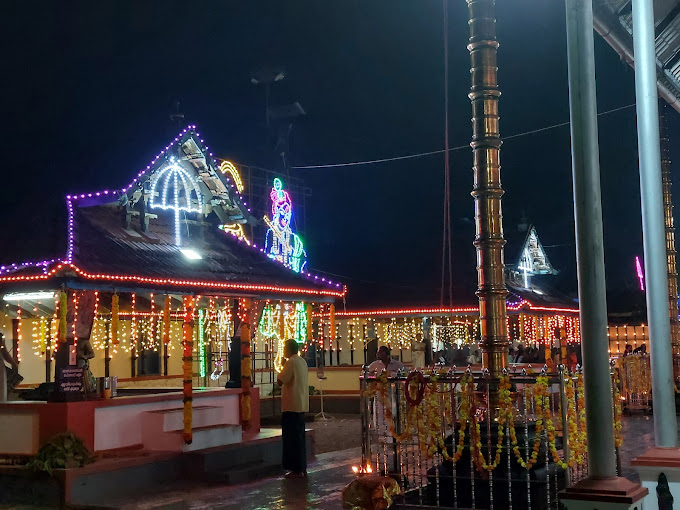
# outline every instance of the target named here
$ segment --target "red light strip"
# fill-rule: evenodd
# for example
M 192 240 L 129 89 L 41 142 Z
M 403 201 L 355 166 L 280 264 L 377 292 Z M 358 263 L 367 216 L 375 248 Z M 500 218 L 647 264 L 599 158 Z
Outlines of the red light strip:
M 152 278 L 135 275 L 122 275 L 92 274 L 85 271 L 72 264 L 61 263 L 46 274 L 30 276 L 14 276 L 0 277 L 0 282 L 25 281 L 33 281 L 46 280 L 53 276 L 60 270 L 67 267 L 75 271 L 79 276 L 89 279 L 128 282 L 132 282 L 165 286 L 196 287 L 203 287 L 228 290 L 259 291 L 269 291 L 279 293 L 293 293 L 309 295 L 323 295 L 337 297 L 343 297 L 347 291 L 344 285 L 342 291 L 334 291 L 329 289 L 319 290 L 306 289 L 293 287 L 281 287 L 273 285 L 240 284 L 236 283 L 225 283 L 205 281 L 182 280 L 167 278 Z
M 390 316 L 409 315 L 440 315 L 460 313 L 474 313 L 479 311 L 478 307 L 461 307 L 459 308 L 417 308 L 391 309 L 364 311 L 356 311 L 336 312 L 336 316 L 342 317 Z M 515 305 L 509 305 L 507 310 L 517 311 L 526 306 L 529 310 L 553 312 L 578 313 L 579 309 L 563 308 L 556 308 L 537 306 L 526 300 L 523 300 Z
M 530 310 L 545 311 L 555 312 L 574 313 L 579 313 L 580 310 L 577 308 L 556 308 L 548 307 L 536 306 L 527 301 L 526 302 Z

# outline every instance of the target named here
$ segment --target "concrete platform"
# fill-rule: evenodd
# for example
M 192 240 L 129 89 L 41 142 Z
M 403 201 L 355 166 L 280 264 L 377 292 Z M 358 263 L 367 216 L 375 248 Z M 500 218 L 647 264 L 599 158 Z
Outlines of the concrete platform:
M 78 508 L 120 508 L 120 501 L 165 491 L 179 483 L 198 482 L 238 483 L 280 473 L 281 447 L 281 431 L 276 429 L 264 429 L 235 444 L 188 452 L 153 452 L 142 449 L 133 449 L 117 452 L 114 457 L 101 459 L 83 468 L 55 470 L 55 478 L 50 478 L 44 474 L 33 474 L 18 466 L 0 466 L 0 503 L 58 505 L 62 504 Z M 310 460 L 314 458 L 314 430 L 307 430 L 307 453 Z

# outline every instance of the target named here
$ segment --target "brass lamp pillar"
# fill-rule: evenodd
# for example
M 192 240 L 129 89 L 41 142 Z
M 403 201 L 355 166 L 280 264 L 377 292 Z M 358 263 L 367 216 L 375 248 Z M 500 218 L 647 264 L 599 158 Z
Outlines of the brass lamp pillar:
M 669 153 L 670 143 L 666 128 L 666 103 L 660 99 L 659 104 L 661 166 L 665 227 L 668 283 L 670 329 L 670 337 L 672 353 L 675 360 L 680 354 L 680 327 L 678 317 L 678 276 L 676 262 L 676 249 L 672 199 L 671 192 L 671 181 L 670 170 L 671 162 Z M 678 376 L 676 363 L 674 361 L 674 376 Z
M 479 299 L 481 341 L 483 363 L 493 377 L 498 377 L 507 365 L 508 336 L 506 320 L 506 298 L 508 293 L 505 283 L 503 250 L 505 243 L 503 235 L 501 199 L 504 193 L 500 178 L 500 148 L 502 144 L 499 131 L 498 101 L 501 94 L 498 87 L 496 58 L 499 45 L 496 38 L 495 0 L 467 0 L 469 15 L 470 39 L 467 47 L 471 57 L 471 87 L 469 95 L 472 106 L 472 120 L 473 134 L 472 138 L 474 182 L 472 194 L 475 204 L 476 235 L 474 243 L 477 254 L 478 289 L 476 293 Z

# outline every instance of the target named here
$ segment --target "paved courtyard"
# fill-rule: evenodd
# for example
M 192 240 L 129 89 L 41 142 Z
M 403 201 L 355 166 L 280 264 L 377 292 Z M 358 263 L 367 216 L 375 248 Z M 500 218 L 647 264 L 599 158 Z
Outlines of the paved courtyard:
M 309 425 L 316 430 L 317 458 L 309 467 L 309 476 L 307 480 L 288 480 L 279 475 L 250 483 L 228 486 L 201 484 L 195 483 L 175 486 L 163 492 L 156 492 L 131 500 L 123 500 L 108 506 L 127 510 L 289 510 L 324 509 L 332 510 L 341 509 L 341 491 L 352 479 L 351 466 L 360 462 L 360 424 L 358 416 L 345 415 L 327 423 L 317 422 Z M 634 480 L 638 477 L 630 467 L 630 460 L 652 446 L 654 442 L 653 421 L 652 417 L 637 415 L 623 418 L 624 442 L 620 452 L 624 476 Z M 19 506 L 0 506 L 1 510 L 48 510 L 39 507 Z

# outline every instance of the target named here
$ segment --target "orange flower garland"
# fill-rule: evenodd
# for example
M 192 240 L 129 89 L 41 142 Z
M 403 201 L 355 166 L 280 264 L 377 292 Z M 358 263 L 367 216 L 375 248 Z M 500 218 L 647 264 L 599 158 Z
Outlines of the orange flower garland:
M 540 435 L 543 429 L 542 399 L 537 399 L 536 404 L 537 418 L 535 427 L 536 436 L 530 457 L 526 460 L 522 457 L 517 439 L 514 423 L 514 418 L 508 415 L 509 429 L 509 433 L 514 454 L 520 466 L 526 469 L 531 469 L 537 463 L 541 440 Z M 547 377 L 543 376 L 539 376 L 532 388 L 532 393 L 534 397 L 541 395 L 547 391 Z
M 67 339 L 67 312 L 68 300 L 66 292 L 62 291 L 61 290 L 59 300 L 59 320 L 58 335 L 59 343 L 66 343 Z
M 473 448 L 472 456 L 477 466 L 478 470 L 490 472 L 494 470 L 500 462 L 503 444 L 504 432 L 503 427 L 505 424 L 509 409 L 512 405 L 510 389 L 511 385 L 508 375 L 501 376 L 499 387 L 499 395 L 500 407 L 498 421 L 498 437 L 494 461 L 490 464 L 488 464 L 482 452 L 480 423 L 475 415 L 473 421 L 474 426 L 471 430 L 471 435 L 470 442 Z
M 190 296 L 183 296 L 184 310 L 183 337 L 183 418 L 184 423 L 183 432 L 183 437 L 186 444 L 191 444 L 193 437 L 192 433 L 193 367 L 193 344 L 194 298 Z
M 614 366 L 613 373 L 614 405 L 613 407 L 614 415 L 614 424 L 615 446 L 617 449 L 623 444 L 622 427 L 621 417 L 622 415 L 622 409 L 621 398 L 619 388 L 619 377 L 617 368 Z
M 455 390 L 455 383 L 452 389 L 439 393 L 431 383 L 436 383 L 439 376 L 435 374 L 422 383 L 416 375 L 410 377 L 403 391 L 408 397 L 401 414 L 405 417 L 404 429 L 398 434 L 387 390 L 387 377 L 384 373 L 370 384 L 364 395 L 368 397 L 376 397 L 381 403 L 391 436 L 399 443 L 416 434 L 422 452 L 431 457 L 439 451 L 445 460 L 455 462 L 461 458 L 466 446 L 466 435 L 469 423 L 469 439 L 472 459 L 479 471 L 492 472 L 501 462 L 506 425 L 513 452 L 519 464 L 526 469 L 531 469 L 537 464 L 542 441 L 545 437 L 548 450 L 554 462 L 564 469 L 582 465 L 585 460 L 585 418 L 582 375 L 577 376 L 576 384 L 568 378 L 564 381 L 568 403 L 568 429 L 564 434 L 568 436 L 572 454 L 569 459 L 561 460 L 556 445 L 556 429 L 552 419 L 548 377 L 544 375 L 538 376 L 527 395 L 533 396 L 536 410 L 535 436 L 530 454 L 527 460 L 522 456 L 515 429 L 510 377 L 506 374 L 499 379 L 499 413 L 497 422 L 498 436 L 493 460 L 485 458 L 481 442 L 481 420 L 474 415 L 475 401 L 474 379 L 471 373 L 466 374 L 460 379 L 459 406 L 457 414 L 451 420 L 458 434 L 454 454 L 449 454 L 442 436 L 442 431 L 448 423 L 443 422 L 452 411 L 450 400 L 444 398 L 444 409 L 442 409 L 441 395 Z M 419 405 L 411 405 L 411 401 L 416 401 L 422 387 L 424 395 Z M 576 412 L 576 398 L 578 398 L 579 412 Z

